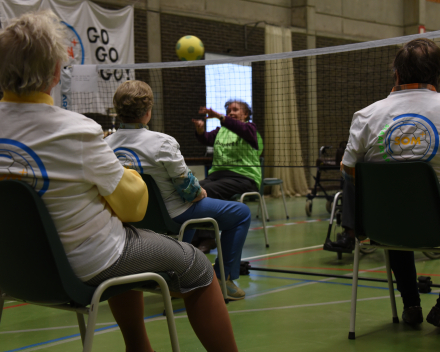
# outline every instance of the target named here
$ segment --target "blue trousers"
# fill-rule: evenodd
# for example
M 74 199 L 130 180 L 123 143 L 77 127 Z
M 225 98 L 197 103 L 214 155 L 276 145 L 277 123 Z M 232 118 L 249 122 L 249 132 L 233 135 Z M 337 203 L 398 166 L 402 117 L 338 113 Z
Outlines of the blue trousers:
M 250 226 L 251 216 L 248 206 L 239 202 L 219 200 L 207 197 L 198 202 L 194 203 L 191 207 L 182 214 L 172 219 L 181 224 L 190 219 L 209 217 L 214 218 L 217 222 L 221 231 L 221 243 L 226 279 L 229 275 L 231 280 L 239 278 L 242 249 Z M 191 243 L 195 230 L 186 230 L 183 237 L 183 242 Z M 217 257 L 215 262 L 214 269 L 218 278 L 220 278 L 220 271 Z

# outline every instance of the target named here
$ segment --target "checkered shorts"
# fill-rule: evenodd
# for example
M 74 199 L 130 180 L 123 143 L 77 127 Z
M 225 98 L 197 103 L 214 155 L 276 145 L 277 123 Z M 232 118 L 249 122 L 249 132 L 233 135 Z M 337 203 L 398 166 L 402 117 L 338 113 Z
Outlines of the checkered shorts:
M 114 264 L 86 282 L 86 284 L 96 286 L 108 279 L 121 276 L 146 272 L 168 272 L 171 279 L 169 286 L 170 291 L 185 293 L 200 287 L 208 286 L 212 282 L 213 276 L 213 270 L 212 265 L 205 255 L 190 244 L 178 241 L 165 235 L 158 234 L 149 230 L 137 229 L 130 225 L 125 224 L 126 238 L 126 242 L 122 254 Z

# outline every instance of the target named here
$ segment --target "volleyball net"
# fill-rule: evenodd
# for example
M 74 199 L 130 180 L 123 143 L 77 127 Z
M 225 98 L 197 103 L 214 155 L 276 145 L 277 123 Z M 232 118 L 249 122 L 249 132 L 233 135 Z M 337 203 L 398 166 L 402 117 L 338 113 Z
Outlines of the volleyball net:
M 192 119 L 204 117 L 197 114 L 200 106 L 205 106 L 225 115 L 224 103 L 232 99 L 246 102 L 252 109 L 251 121 L 255 123 L 264 143 L 263 155 L 266 167 L 315 167 L 321 146 L 333 147 L 327 149 L 326 159 L 335 162 L 337 148 L 348 140 L 350 124 L 354 113 L 374 102 L 387 97 L 394 84 L 391 71 L 391 65 L 397 51 L 402 44 L 414 39 L 424 37 L 440 43 L 440 31 L 416 35 L 324 48 L 268 55 L 216 59 L 182 62 L 121 65 L 75 66 L 64 70 L 62 77 L 62 105 L 67 109 L 85 114 L 99 122 L 105 130 L 117 128 L 119 124 L 114 112 L 112 100 L 117 87 L 124 81 L 135 79 L 144 81 L 150 85 L 154 94 L 154 105 L 149 126 L 151 130 L 165 133 L 174 137 L 180 145 L 182 154 L 186 158 L 194 160 L 208 156 L 211 150 L 197 141 Z M 218 119 L 209 119 L 206 125 L 208 132 L 220 125 Z M 227 165 L 236 166 L 242 164 L 241 159 L 227 160 Z

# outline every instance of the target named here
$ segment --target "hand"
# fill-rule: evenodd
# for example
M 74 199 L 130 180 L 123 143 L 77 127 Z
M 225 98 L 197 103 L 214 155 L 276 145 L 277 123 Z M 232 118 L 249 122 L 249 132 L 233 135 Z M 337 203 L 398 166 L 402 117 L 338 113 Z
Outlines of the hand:
M 195 203 L 206 197 L 207 197 L 207 193 L 206 190 L 201 187 L 201 191 L 197 197 L 191 202 L 194 203 Z
M 197 134 L 200 135 L 204 134 L 205 132 L 205 122 L 204 120 L 196 119 L 192 119 L 192 121 L 196 129 Z
M 199 114 L 203 114 L 205 117 L 205 119 L 208 118 L 217 118 L 221 121 L 222 121 L 223 115 L 218 113 L 210 108 L 210 109 L 205 108 L 207 107 L 200 107 L 199 112 Z M 209 116 L 206 117 L 206 115 L 207 115 Z

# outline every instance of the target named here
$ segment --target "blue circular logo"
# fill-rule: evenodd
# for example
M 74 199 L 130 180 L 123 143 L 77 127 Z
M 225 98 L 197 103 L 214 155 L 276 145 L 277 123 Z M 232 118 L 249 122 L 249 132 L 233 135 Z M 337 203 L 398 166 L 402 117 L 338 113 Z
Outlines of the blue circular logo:
M 125 148 L 121 147 L 114 150 L 114 152 L 121 164 L 124 168 L 133 169 L 137 171 L 137 172 L 141 174 L 143 173 L 143 169 L 139 158 L 135 152 L 127 148 Z
M 83 65 L 85 56 L 84 51 L 84 47 L 81 39 L 74 27 L 67 23 L 63 21 L 60 22 L 68 28 L 67 32 L 66 41 L 69 60 L 67 63 L 64 63 L 64 66 L 78 65 L 79 64 Z
M 393 159 L 397 161 L 415 161 L 420 160 L 425 161 L 429 161 L 437 154 L 439 143 L 439 134 L 434 124 L 429 119 L 424 116 L 416 114 L 402 114 L 393 119 L 394 123 L 388 128 L 385 139 L 386 150 L 388 155 Z
M 30 184 L 37 192 L 41 196 L 47 191 L 50 181 L 45 166 L 37 154 L 30 148 L 24 144 L 14 140 L 8 139 L 0 139 L 0 180 L 21 180 Z

